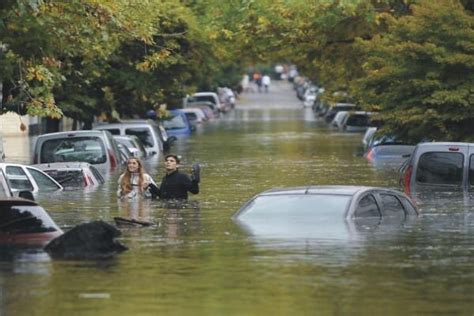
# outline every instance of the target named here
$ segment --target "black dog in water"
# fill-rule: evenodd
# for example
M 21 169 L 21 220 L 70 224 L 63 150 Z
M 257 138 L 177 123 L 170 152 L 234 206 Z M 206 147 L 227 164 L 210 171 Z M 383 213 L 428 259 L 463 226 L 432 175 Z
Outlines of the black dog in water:
M 114 238 L 120 237 L 121 232 L 114 226 L 102 221 L 93 221 L 93 222 L 81 224 L 73 228 L 67 232 L 48 243 L 44 249 L 54 258 L 77 259 L 95 259 L 108 258 L 116 254 L 129 249 Z

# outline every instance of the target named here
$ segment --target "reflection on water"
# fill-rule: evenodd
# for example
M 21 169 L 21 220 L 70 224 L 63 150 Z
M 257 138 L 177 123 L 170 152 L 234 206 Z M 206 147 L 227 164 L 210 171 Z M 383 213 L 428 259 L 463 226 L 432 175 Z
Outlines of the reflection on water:
M 113 223 L 113 217 L 119 216 L 153 221 L 154 226 L 123 228 L 121 240 L 130 249 L 110 262 L 42 261 L 24 255 L 21 260 L 12 258 L 0 262 L 1 315 L 62 315 L 66 314 L 111 315 L 147 315 L 168 314 L 217 315 L 308 314 L 337 315 L 434 314 L 469 315 L 473 313 L 474 273 L 472 267 L 474 236 L 473 210 L 464 198 L 455 203 L 451 197 L 440 203 L 436 198 L 423 202 L 421 217 L 412 222 L 368 224 L 349 223 L 333 227 L 326 225 L 314 228 L 307 222 L 302 230 L 292 229 L 292 238 L 280 239 L 261 233 L 261 226 L 252 232 L 234 223 L 229 217 L 247 200 L 257 193 L 270 188 L 315 184 L 347 184 L 380 186 L 398 188 L 398 172 L 375 168 L 360 155 L 361 135 L 340 133 L 328 130 L 322 121 L 311 119 L 309 109 L 303 109 L 290 87 L 276 84 L 271 94 L 250 93 L 243 95 L 235 111 L 203 126 L 199 134 L 177 141 L 173 151 L 182 156 L 184 164 L 203 163 L 201 193 L 190 200 L 198 202 L 198 207 L 168 208 L 156 201 L 142 201 L 135 204 L 122 204 L 116 197 L 117 179 L 122 169 L 107 175 L 107 183 L 93 191 L 67 191 L 60 195 L 39 197 L 40 202 L 64 230 L 82 222 L 98 219 Z M 164 171 L 159 161 L 145 161 L 146 171 L 159 183 Z M 310 236 L 296 236 L 306 231 Z

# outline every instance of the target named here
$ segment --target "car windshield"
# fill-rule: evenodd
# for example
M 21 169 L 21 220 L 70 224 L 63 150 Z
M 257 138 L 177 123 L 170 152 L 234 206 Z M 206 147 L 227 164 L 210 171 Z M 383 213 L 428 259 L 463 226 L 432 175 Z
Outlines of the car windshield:
M 154 145 L 153 137 L 152 136 L 149 128 L 145 127 L 141 128 L 137 127 L 135 128 L 128 128 L 125 130 L 125 134 L 128 135 L 132 135 L 137 136 L 144 145 L 144 146 L 149 147 L 153 147 Z
M 186 128 L 186 124 L 183 117 L 181 115 L 177 115 L 168 120 L 163 120 L 163 124 L 166 130 L 167 129 L 177 129 Z
M 93 164 L 101 164 L 107 161 L 106 151 L 102 140 L 98 137 L 83 137 L 63 138 L 47 140 L 43 143 L 41 152 L 40 163 L 57 162 L 67 162 L 78 161 L 87 162 Z
M 29 233 L 52 232 L 59 230 L 59 229 L 41 206 L 31 205 L 11 205 L 7 203 L 0 204 L 0 233 Z
M 353 114 L 355 115 L 350 115 L 347 121 L 346 125 L 351 126 L 368 126 L 369 124 L 369 116 L 365 114 Z
M 277 194 L 271 195 L 260 196 L 255 199 L 242 210 L 237 217 L 240 219 L 260 219 L 268 220 L 274 218 L 278 219 L 285 218 L 305 218 L 312 217 L 325 218 L 329 217 L 343 219 L 351 197 L 352 196 L 344 195 L 318 194 Z

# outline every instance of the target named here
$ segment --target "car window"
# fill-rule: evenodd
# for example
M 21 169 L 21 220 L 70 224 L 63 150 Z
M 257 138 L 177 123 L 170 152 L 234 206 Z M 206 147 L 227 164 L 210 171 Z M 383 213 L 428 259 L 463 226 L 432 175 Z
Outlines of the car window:
M 197 114 L 190 112 L 189 112 L 185 113 L 185 114 L 188 119 L 188 120 L 193 121 L 198 119 Z
M 58 230 L 57 227 L 51 219 L 40 206 L 24 205 L 10 205 L 6 203 L 0 204 L 0 232 L 5 233 L 28 233 L 51 232 Z
M 115 129 L 111 128 L 113 129 L 106 128 L 108 129 L 103 129 L 106 130 L 112 134 L 113 135 L 120 135 L 120 129 Z
M 40 191 L 55 191 L 61 189 L 57 184 L 44 174 L 37 170 L 31 168 L 27 168 L 28 171 L 33 178 L 35 180 Z
M 368 126 L 369 124 L 369 116 L 366 114 L 353 114 L 355 115 L 350 115 L 347 120 L 346 125 L 351 126 Z
M 347 207 L 351 197 L 350 196 L 334 195 L 300 194 L 295 194 L 285 195 L 282 194 L 278 195 L 260 196 L 253 200 L 250 204 L 246 205 L 240 213 L 239 218 L 255 219 L 284 218 L 300 218 L 311 217 L 324 218 L 329 217 L 342 219 L 345 215 Z
M 40 163 L 55 162 L 65 162 L 78 161 L 87 162 L 91 164 L 101 164 L 106 162 L 107 160 L 106 152 L 104 144 L 101 138 L 93 136 L 84 136 L 80 137 L 61 138 L 48 140 L 43 142 L 40 153 Z
M 358 218 L 373 217 L 381 217 L 381 213 L 378 205 L 375 198 L 372 194 L 368 194 L 361 199 L 360 200 L 355 211 L 354 216 L 354 217 Z
M 154 141 L 150 131 L 149 128 L 145 127 L 141 128 L 138 127 L 134 128 L 128 128 L 125 130 L 125 134 L 128 135 L 133 135 L 138 137 L 143 144 L 147 147 L 153 147 L 154 145 Z
M 399 199 L 394 195 L 390 194 L 380 194 L 380 196 L 382 203 L 382 213 L 383 217 L 405 217 L 405 211 L 403 206 Z
M 7 166 L 5 170 L 6 171 L 6 175 L 10 184 L 11 188 L 15 190 L 24 190 L 33 191 L 34 189 L 33 185 L 28 178 L 26 174 L 21 167 L 13 166 Z
M 416 181 L 420 183 L 433 184 L 456 185 L 461 185 L 462 181 L 463 161 L 464 161 L 463 154 L 450 152 L 429 152 L 421 155 L 419 159 L 418 166 L 416 172 Z
M 6 177 L 4 175 L 3 170 L 0 169 L 0 198 L 12 197 L 11 196 L 11 194 L 9 185 L 8 185 Z

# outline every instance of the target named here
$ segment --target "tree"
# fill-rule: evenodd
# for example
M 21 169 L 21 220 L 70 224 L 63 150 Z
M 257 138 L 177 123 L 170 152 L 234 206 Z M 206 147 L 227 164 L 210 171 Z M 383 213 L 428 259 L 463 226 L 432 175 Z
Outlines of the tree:
M 360 48 L 368 57 L 364 65 L 366 76 L 357 81 L 354 91 L 358 97 L 366 106 L 380 108 L 380 117 L 385 123 L 384 130 L 395 133 L 402 139 L 415 142 L 425 138 L 436 140 L 452 140 L 456 141 L 474 139 L 474 128 L 472 124 L 474 117 L 474 34 L 472 13 L 464 9 L 459 2 L 448 0 L 434 1 L 420 1 L 419 5 L 411 5 L 411 14 L 397 19 L 386 15 L 389 32 L 375 37 L 369 41 L 360 41 Z

